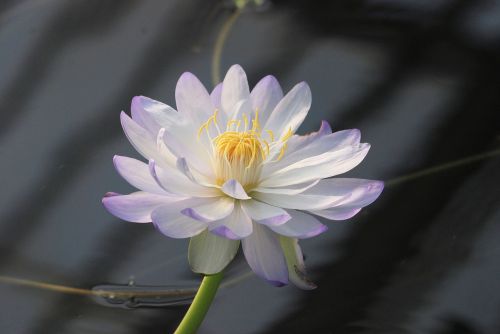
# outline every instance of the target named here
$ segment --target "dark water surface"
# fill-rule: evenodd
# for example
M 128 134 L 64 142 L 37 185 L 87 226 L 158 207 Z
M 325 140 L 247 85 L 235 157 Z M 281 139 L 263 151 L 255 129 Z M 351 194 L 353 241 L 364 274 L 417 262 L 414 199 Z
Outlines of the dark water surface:
M 211 58 L 217 34 L 233 10 L 230 1 L 203 1 L 1 0 L 0 5 L 0 283 L 0 333 L 169 333 L 179 321 L 200 278 L 189 271 L 186 258 L 187 240 L 166 239 L 151 226 L 120 222 L 102 209 L 101 198 L 106 191 L 129 192 L 133 189 L 115 173 L 111 158 L 116 154 L 138 157 L 120 130 L 119 111 L 128 110 L 131 97 L 142 94 L 174 105 L 174 86 L 181 72 L 192 71 L 211 87 Z M 302 132 L 317 129 L 322 118 L 330 121 L 334 129 L 357 128 L 373 147 L 364 162 L 347 176 L 388 180 L 500 148 L 500 1 L 436 0 L 355 0 L 347 1 L 278 1 L 245 10 L 232 29 L 222 55 L 222 71 L 237 62 L 246 69 L 251 85 L 267 73 L 276 75 L 286 90 L 301 80 L 308 81 L 313 93 L 313 105 Z M 380 199 L 348 222 L 329 222 L 329 232 L 302 243 L 311 276 L 320 288 L 303 292 L 293 287 L 275 288 L 250 274 L 241 257 L 231 265 L 226 280 L 199 333 L 363 333 L 500 334 L 500 156 L 494 155 L 464 164 L 458 164 L 426 176 L 389 183 Z M 112 298 L 90 294 L 103 289 L 120 292 Z M 38 286 L 33 281 L 52 283 L 59 286 Z M 60 290 L 60 285 L 81 290 Z

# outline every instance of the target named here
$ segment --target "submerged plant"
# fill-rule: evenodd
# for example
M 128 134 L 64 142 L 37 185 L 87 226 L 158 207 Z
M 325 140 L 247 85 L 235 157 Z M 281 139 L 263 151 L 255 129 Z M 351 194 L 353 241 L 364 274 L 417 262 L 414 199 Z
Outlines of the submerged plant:
M 172 238 L 190 238 L 188 257 L 193 272 L 209 275 L 219 274 L 233 259 L 241 243 L 245 259 L 256 274 L 277 287 L 291 282 L 304 290 L 316 287 L 305 276 L 304 262 L 298 240 L 315 236 L 328 229 L 315 216 L 333 220 L 344 220 L 353 216 L 379 196 L 383 188 L 382 181 L 345 178 L 329 178 L 351 170 L 361 162 L 369 150 L 369 144 L 360 142 L 359 130 L 332 131 L 328 123 L 323 121 L 318 131 L 304 136 L 294 134 L 308 113 L 311 103 L 311 93 L 307 83 L 299 83 L 284 96 L 280 86 L 274 76 L 265 76 L 250 92 L 245 72 L 240 66 L 234 64 L 228 71 L 223 81 L 209 94 L 199 80 L 191 73 L 183 73 L 178 82 L 175 96 L 178 111 L 160 102 L 142 96 L 134 97 L 131 108 L 132 118 L 122 112 L 121 121 L 126 135 L 137 151 L 147 159 L 148 163 L 121 156 L 114 156 L 115 166 L 121 176 L 140 191 L 125 195 L 109 193 L 102 200 L 108 211 L 124 220 L 141 223 L 152 222 L 159 231 Z

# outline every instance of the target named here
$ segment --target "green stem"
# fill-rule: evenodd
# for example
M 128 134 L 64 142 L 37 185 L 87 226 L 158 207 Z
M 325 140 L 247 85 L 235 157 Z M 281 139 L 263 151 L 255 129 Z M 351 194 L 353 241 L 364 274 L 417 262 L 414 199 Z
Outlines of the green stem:
M 174 334 L 191 334 L 195 333 L 201 324 L 214 298 L 223 276 L 223 271 L 217 274 L 204 276 L 201 284 L 191 305 Z
M 222 27 L 217 36 L 212 59 L 212 80 L 214 86 L 221 82 L 221 73 L 220 69 L 222 53 L 224 45 L 229 34 L 234 24 L 237 20 L 246 4 L 246 0 L 241 6 L 237 8 L 235 12 L 225 21 Z

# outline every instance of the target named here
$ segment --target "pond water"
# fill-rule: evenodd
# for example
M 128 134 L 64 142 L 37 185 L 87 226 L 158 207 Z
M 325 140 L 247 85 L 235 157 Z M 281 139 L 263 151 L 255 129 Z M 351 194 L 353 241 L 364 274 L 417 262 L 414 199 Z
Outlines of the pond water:
M 229 33 L 219 62 L 222 72 L 235 62 L 245 67 L 251 86 L 268 73 L 276 76 L 286 91 L 299 81 L 309 82 L 314 103 L 301 133 L 317 129 L 324 118 L 336 129 L 360 128 L 363 141 L 371 143 L 372 149 L 363 163 L 346 176 L 386 180 L 387 186 L 379 200 L 348 221 L 327 223 L 330 231 L 302 243 L 310 276 L 319 287 L 314 291 L 272 287 L 251 273 L 241 254 L 230 266 L 224 283 L 199 333 L 472 333 L 500 333 L 500 50 L 500 0 L 462 1 L 359 0 L 338 2 L 272 1 L 246 7 Z M 102 208 L 101 197 L 108 191 L 127 193 L 134 190 L 113 170 L 112 155 L 138 156 L 121 131 L 119 111 L 129 111 L 130 101 L 134 95 L 145 95 L 173 105 L 175 84 L 182 71 L 194 72 L 208 87 L 212 87 L 212 55 L 218 34 L 234 10 L 231 1 L 201 1 L 3 0 L 0 4 L 0 176 L 0 297 L 0 333 L 171 333 L 184 314 L 200 277 L 190 272 L 186 259 L 188 241 L 165 238 L 148 224 L 130 224 L 114 218 Z

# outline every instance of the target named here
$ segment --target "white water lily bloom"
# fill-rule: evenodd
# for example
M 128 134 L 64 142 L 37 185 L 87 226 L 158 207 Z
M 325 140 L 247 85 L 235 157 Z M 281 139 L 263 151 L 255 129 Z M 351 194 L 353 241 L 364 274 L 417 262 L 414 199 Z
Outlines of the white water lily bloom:
M 197 273 L 212 274 L 222 271 L 234 257 L 241 243 L 246 260 L 256 274 L 277 286 L 286 285 L 289 281 L 306 290 L 315 286 L 304 278 L 305 269 L 298 239 L 314 237 L 328 229 L 315 216 L 333 220 L 343 220 L 353 216 L 376 199 L 384 188 L 381 181 L 343 178 L 329 178 L 348 171 L 360 163 L 369 150 L 369 144 L 361 143 L 359 130 L 346 130 L 333 133 L 327 122 L 322 122 L 319 131 L 304 136 L 294 135 L 306 116 L 311 104 L 311 93 L 307 83 L 300 83 L 284 96 L 276 79 L 272 76 L 264 77 L 250 92 L 245 72 L 239 65 L 233 65 L 223 80 L 210 95 L 199 80 L 191 73 L 185 73 L 180 77 L 176 89 L 177 111 L 163 103 L 141 96 L 133 98 L 131 109 L 132 118 L 121 112 L 121 122 L 126 135 L 137 151 L 147 159 L 148 163 L 121 156 L 115 156 L 114 165 L 121 176 L 140 191 L 125 195 L 109 193 L 102 201 L 109 212 L 124 220 L 141 223 L 152 222 L 159 231 L 172 238 L 191 238 L 188 257 L 192 270 Z

